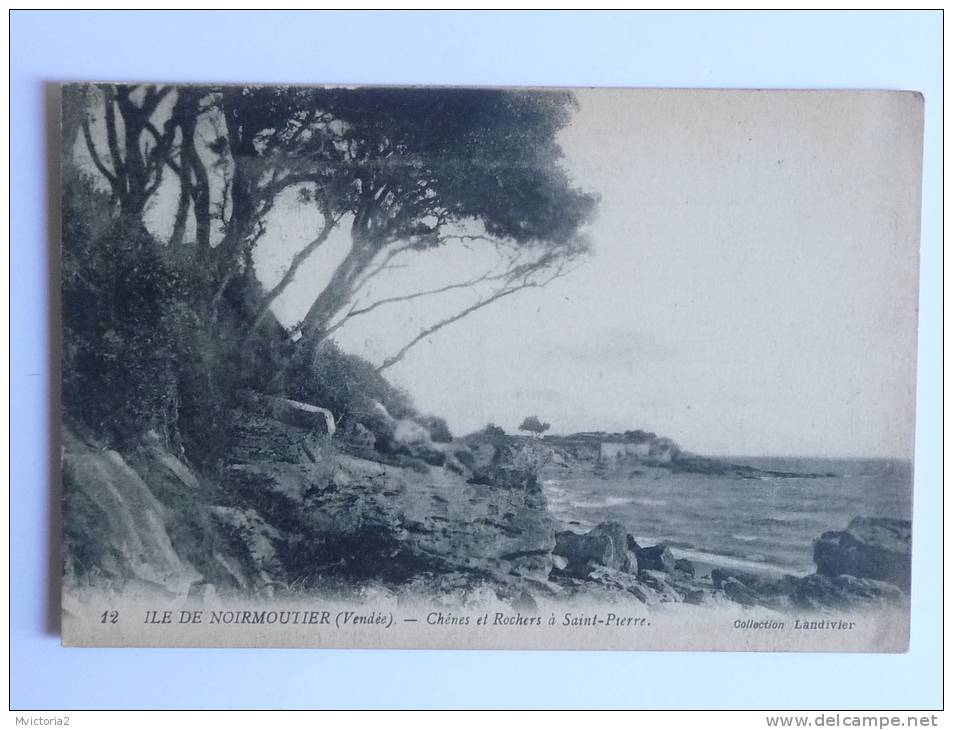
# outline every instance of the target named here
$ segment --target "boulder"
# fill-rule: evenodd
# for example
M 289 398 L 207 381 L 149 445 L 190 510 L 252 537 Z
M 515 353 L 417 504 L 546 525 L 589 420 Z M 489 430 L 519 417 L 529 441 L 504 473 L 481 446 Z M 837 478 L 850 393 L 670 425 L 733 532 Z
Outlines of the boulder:
M 593 566 L 585 579 L 611 591 L 623 591 L 632 595 L 643 603 L 654 605 L 664 600 L 656 591 L 633 574 L 601 566 Z
M 427 450 L 421 450 L 417 452 L 416 456 L 427 464 L 434 466 L 440 467 L 447 464 L 447 457 L 445 453 L 436 449 L 429 449 Z
M 730 577 L 734 577 L 729 572 L 720 568 L 713 568 L 710 573 L 710 579 L 715 590 L 720 590 L 725 580 Z
M 836 577 L 833 581 L 844 593 L 850 603 L 860 606 L 867 606 L 904 605 L 907 601 L 907 596 L 899 587 L 889 582 L 860 578 L 845 575 Z
M 768 575 L 758 575 L 748 572 L 715 568 L 710 575 L 714 589 L 722 589 L 725 582 L 729 579 L 735 579 L 758 594 L 771 595 L 790 591 L 785 583 L 788 578 L 779 579 Z
M 675 559 L 669 547 L 665 545 L 656 545 L 640 549 L 638 556 L 639 564 L 642 569 L 649 570 L 655 570 L 670 573 L 674 572 L 676 563 Z
M 329 410 L 314 405 L 276 396 L 270 396 L 252 391 L 240 391 L 238 395 L 244 406 L 262 416 L 269 417 L 291 426 L 299 428 L 303 428 L 330 436 L 335 433 L 336 425 L 333 415 Z
M 639 573 L 639 581 L 653 590 L 660 598 L 661 602 L 682 602 L 682 594 L 677 591 L 670 581 L 667 573 L 660 571 L 643 569 Z
M 692 605 L 701 605 L 705 603 L 708 595 L 704 590 L 692 588 L 687 590 L 683 593 L 683 602 Z
M 445 444 L 435 442 L 431 439 L 430 432 L 423 426 L 409 419 L 399 419 L 396 424 L 392 439 L 391 447 L 395 453 L 413 457 L 433 466 L 442 466 L 447 463 L 447 455 Z
M 278 546 L 283 540 L 283 535 L 266 521 L 254 509 L 242 509 L 225 506 L 213 506 L 210 511 L 214 517 L 233 537 L 234 558 L 238 559 L 246 570 L 250 568 L 255 578 L 252 585 L 246 585 L 242 580 L 242 587 L 251 588 L 268 583 L 284 573 L 278 553 Z M 238 575 L 235 580 L 241 580 Z
M 801 609 L 820 610 L 840 610 L 865 607 L 881 607 L 891 605 L 902 605 L 906 597 L 902 590 L 892 583 L 844 575 L 832 577 L 817 574 L 804 577 L 791 583 L 791 599 L 794 605 Z
M 911 534 L 911 521 L 880 518 L 855 517 L 844 531 L 826 532 L 814 542 L 814 560 L 819 575 L 834 577 L 844 575 L 890 582 L 909 592 L 910 586 Z
M 294 464 L 318 461 L 326 446 L 326 435 L 303 428 L 290 426 L 275 418 L 266 416 L 245 407 L 235 413 L 228 434 L 228 446 L 226 462 L 234 463 L 284 462 Z
M 565 558 L 567 562 L 567 571 L 577 575 L 587 575 L 593 565 L 606 567 L 623 572 L 636 573 L 639 565 L 637 557 L 627 548 L 627 534 L 625 529 L 619 522 L 605 522 L 598 525 L 586 534 L 578 534 L 571 531 L 557 532 L 556 537 L 556 544 L 552 554 Z
M 690 560 L 686 559 L 676 559 L 674 565 L 674 569 L 677 573 L 681 573 L 686 577 L 692 579 L 695 577 L 695 573 L 694 566 Z
M 355 422 L 348 427 L 345 434 L 346 440 L 354 447 L 361 450 L 373 450 L 376 443 L 376 436 L 363 423 Z
M 174 595 L 186 595 L 191 585 L 203 578 L 198 570 L 177 552 L 169 533 L 169 524 L 174 518 L 157 498 L 138 472 L 116 451 L 93 447 L 64 427 L 64 448 L 62 462 L 64 531 L 67 559 L 64 581 L 70 586 L 97 577 L 118 588 L 128 583 L 156 586 Z M 185 480 L 183 488 L 189 492 L 193 489 Z
M 539 489 L 538 474 L 552 459 L 553 451 L 546 445 L 525 440 L 509 441 L 502 442 L 498 439 L 491 439 L 471 444 L 472 462 L 470 483 L 501 487 L 509 489 Z
M 731 600 L 745 606 L 759 605 L 777 610 L 799 609 L 820 611 L 829 610 L 841 610 L 902 605 L 907 598 L 898 586 L 886 582 L 844 575 L 832 577 L 815 574 L 799 577 L 787 575 L 776 578 L 740 573 L 733 573 L 720 569 L 714 569 L 711 575 L 714 587 Z
M 479 484 L 517 490 L 532 489 L 538 486 L 536 472 L 513 466 L 495 465 L 475 471 L 469 481 L 472 484 Z
M 412 468 L 380 463 L 351 455 L 339 454 L 331 488 L 305 491 L 301 509 L 286 513 L 296 521 L 280 524 L 285 531 L 303 536 L 292 553 L 297 574 L 306 574 L 323 565 L 320 575 L 381 581 L 384 585 L 399 584 L 425 576 L 469 591 L 486 582 L 513 587 L 513 601 L 528 585 L 544 584 L 553 568 L 552 551 L 555 544 L 555 525 L 541 495 L 526 491 L 465 484 L 464 480 L 451 472 L 427 474 L 435 478 L 420 478 Z M 256 502 L 262 506 L 275 487 L 263 481 Z M 243 490 L 250 500 L 254 492 Z
M 754 591 L 746 586 L 736 578 L 729 577 L 722 582 L 721 587 L 727 597 L 736 603 L 746 606 L 752 606 L 757 605 L 760 601 L 758 594 Z

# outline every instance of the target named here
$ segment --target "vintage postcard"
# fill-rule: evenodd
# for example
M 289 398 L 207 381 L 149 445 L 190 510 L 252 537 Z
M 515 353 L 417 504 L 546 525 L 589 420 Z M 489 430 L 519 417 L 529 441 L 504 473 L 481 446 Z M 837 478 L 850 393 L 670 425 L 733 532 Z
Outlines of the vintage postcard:
M 914 92 L 362 87 L 86 83 L 62 87 L 62 637 L 65 645 L 824 651 L 903 652 L 910 632 L 913 456 L 923 99 Z

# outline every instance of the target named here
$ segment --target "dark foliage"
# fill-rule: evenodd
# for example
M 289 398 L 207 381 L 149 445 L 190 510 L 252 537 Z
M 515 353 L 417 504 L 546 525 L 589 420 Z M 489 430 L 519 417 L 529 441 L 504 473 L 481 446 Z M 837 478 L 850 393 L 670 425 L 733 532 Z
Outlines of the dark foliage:
M 286 372 L 283 390 L 292 398 L 324 407 L 331 410 L 340 428 L 359 423 L 374 433 L 377 448 L 385 452 L 390 452 L 395 428 L 394 419 L 415 417 L 417 414 L 408 395 L 381 376 L 370 363 L 360 357 L 343 352 L 334 342 L 328 341 L 318 347 L 309 362 L 293 364 Z
M 131 442 L 148 429 L 155 429 L 169 441 L 175 441 L 175 434 L 168 431 L 177 419 L 176 366 L 179 326 L 174 309 L 183 298 L 177 273 L 163 258 L 153 239 L 142 227 L 122 220 L 108 220 L 109 202 L 84 179 L 78 177 L 65 186 L 64 205 L 63 286 L 63 398 L 66 409 L 118 445 Z
M 530 416 L 525 418 L 519 427 L 519 430 L 528 431 L 538 436 L 550 428 L 550 424 L 539 421 L 541 420 L 536 416 Z
M 501 247 L 512 266 L 494 297 L 545 284 L 545 275 L 585 249 L 578 231 L 594 210 L 594 197 L 574 187 L 562 165 L 557 133 L 568 123 L 575 101 L 565 92 L 452 89 L 326 89 L 302 87 L 101 85 L 70 86 L 64 93 L 63 398 L 69 416 L 112 444 L 132 444 L 149 429 L 197 465 L 214 469 L 225 455 L 238 389 L 254 389 L 330 408 L 341 427 L 360 423 L 373 433 L 379 450 L 393 450 L 394 419 L 415 418 L 440 443 L 454 440 L 444 419 L 418 416 L 407 395 L 388 383 L 378 372 L 401 358 L 419 336 L 378 367 L 340 351 L 329 339 L 328 326 L 381 266 L 378 255 L 393 243 L 409 253 L 460 243 L 460 225 L 478 225 L 480 244 Z M 254 254 L 279 194 L 297 189 L 299 205 L 317 205 L 325 226 L 292 261 L 278 286 L 265 292 L 256 276 Z M 271 305 L 298 272 L 298 267 L 342 219 L 351 221 L 352 248 L 316 297 L 294 339 L 270 315 Z M 164 224 L 146 223 L 155 208 L 170 211 Z
M 561 243 L 574 236 L 581 222 L 593 211 L 593 197 L 573 188 L 564 169 L 555 163 L 563 156 L 554 136 L 568 121 L 574 102 L 568 92 L 520 92 L 486 89 L 427 89 L 369 88 L 324 91 L 322 100 L 347 126 L 343 136 L 356 147 L 357 175 L 365 186 L 388 187 L 388 196 L 402 196 L 395 214 L 390 215 L 388 237 L 409 237 L 430 231 L 424 219 L 439 210 L 446 220 L 472 218 L 482 220 L 489 234 L 519 241 L 544 240 Z M 366 193 L 357 199 L 358 204 L 366 203 Z M 407 195 L 417 187 L 420 193 Z
M 655 433 L 646 431 L 639 429 L 624 432 L 623 436 L 624 440 L 637 444 L 654 441 L 658 438 Z
M 432 441 L 440 443 L 449 443 L 453 441 L 453 436 L 445 419 L 435 416 L 422 416 L 417 419 L 418 423 L 428 429 Z

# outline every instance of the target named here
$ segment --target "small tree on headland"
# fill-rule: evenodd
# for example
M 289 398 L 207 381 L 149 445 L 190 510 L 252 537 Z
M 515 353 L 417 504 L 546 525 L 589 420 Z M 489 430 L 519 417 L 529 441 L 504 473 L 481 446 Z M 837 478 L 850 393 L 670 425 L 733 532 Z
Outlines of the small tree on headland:
M 482 432 L 485 436 L 496 438 L 501 438 L 506 436 L 505 430 L 493 423 L 489 423 L 484 428 Z
M 518 430 L 531 432 L 534 438 L 540 438 L 544 432 L 548 430 L 551 424 L 539 421 L 541 420 L 535 415 L 533 416 L 525 417 Z

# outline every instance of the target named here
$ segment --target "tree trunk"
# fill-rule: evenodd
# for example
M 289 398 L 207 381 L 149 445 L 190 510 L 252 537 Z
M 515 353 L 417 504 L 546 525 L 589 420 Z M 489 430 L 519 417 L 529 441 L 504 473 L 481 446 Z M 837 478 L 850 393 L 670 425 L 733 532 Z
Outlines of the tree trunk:
M 254 220 L 254 202 L 253 187 L 256 181 L 246 168 L 256 156 L 252 132 L 242 122 L 239 104 L 241 93 L 238 89 L 228 89 L 223 96 L 224 113 L 233 168 L 230 184 L 231 212 L 222 242 L 214 249 L 219 283 L 213 302 L 217 303 L 225 289 L 238 270 L 243 258 L 244 244 L 250 235 Z
M 251 326 L 249 333 L 249 337 L 258 329 L 267 316 L 271 306 L 286 290 L 294 280 L 299 267 L 328 239 L 338 220 L 331 218 L 330 212 L 326 212 L 324 225 L 318 236 L 306 245 L 302 250 L 295 254 L 287 270 L 275 287 L 265 295 L 259 312 Z
M 121 88 L 117 94 L 117 104 L 122 118 L 124 131 L 123 135 L 125 148 L 124 163 L 126 178 L 126 193 L 121 201 L 122 213 L 130 219 L 140 218 L 144 210 L 146 199 L 145 192 L 147 184 L 146 171 L 140 147 L 141 137 L 147 117 L 131 100 L 131 88 Z
M 178 121 L 182 136 L 181 147 L 181 175 L 184 185 L 187 185 L 190 198 L 193 206 L 196 223 L 196 243 L 202 253 L 206 253 L 210 247 L 211 216 L 208 174 L 198 154 L 195 144 L 195 133 L 199 112 L 200 92 L 184 88 L 179 91 L 180 96 L 177 105 Z
M 191 193 L 190 174 L 183 160 L 180 177 L 180 193 L 172 232 L 169 241 L 170 248 L 178 248 L 183 241 L 190 207 Z
M 360 275 L 372 261 L 378 250 L 374 241 L 362 232 L 359 222 L 355 219 L 355 226 L 352 226 L 352 249 L 335 271 L 327 285 L 315 300 L 305 317 L 301 325 L 302 342 L 318 341 L 336 313 L 347 304 L 353 294 L 353 286 Z
M 196 221 L 196 242 L 202 251 L 208 251 L 211 247 L 211 206 L 208 177 L 204 167 L 196 153 L 193 158 L 193 164 L 192 169 L 196 176 L 196 180 L 191 189 Z

